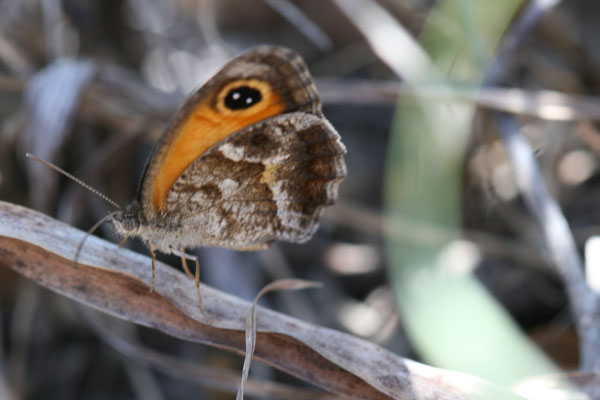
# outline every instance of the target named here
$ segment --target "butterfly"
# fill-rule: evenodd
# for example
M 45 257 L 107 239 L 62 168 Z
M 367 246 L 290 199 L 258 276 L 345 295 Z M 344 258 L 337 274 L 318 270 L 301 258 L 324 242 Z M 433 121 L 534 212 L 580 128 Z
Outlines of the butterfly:
M 196 288 L 199 284 L 198 257 L 185 253 L 185 249 L 206 246 L 217 246 L 239 250 L 257 250 L 267 248 L 273 241 L 305 242 L 315 233 L 323 209 L 336 200 L 340 183 L 346 175 L 345 148 L 339 135 L 323 114 L 319 95 L 305 63 L 296 52 L 282 47 L 258 46 L 233 59 L 186 100 L 170 121 L 164 133 L 155 145 L 147 161 L 133 202 L 109 215 L 117 233 L 125 239 L 137 237 L 145 242 L 152 256 L 153 288 L 155 283 L 155 251 L 181 256 L 186 272 L 191 276 L 185 260 L 194 260 L 196 264 Z

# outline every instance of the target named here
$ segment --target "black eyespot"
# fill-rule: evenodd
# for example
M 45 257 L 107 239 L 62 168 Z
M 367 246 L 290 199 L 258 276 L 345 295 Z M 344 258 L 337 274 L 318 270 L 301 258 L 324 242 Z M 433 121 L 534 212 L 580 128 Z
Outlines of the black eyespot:
M 246 86 L 242 86 L 235 88 L 231 89 L 226 96 L 224 102 L 226 107 L 232 110 L 237 110 L 246 109 L 250 107 L 259 102 L 262 98 L 261 92 L 256 89 Z

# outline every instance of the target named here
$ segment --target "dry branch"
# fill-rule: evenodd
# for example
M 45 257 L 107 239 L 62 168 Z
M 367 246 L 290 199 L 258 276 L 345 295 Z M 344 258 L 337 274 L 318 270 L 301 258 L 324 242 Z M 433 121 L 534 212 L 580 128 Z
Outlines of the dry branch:
M 95 237 L 88 238 L 78 266 L 72 261 L 77 245 L 85 233 L 35 211 L 5 202 L 0 203 L 0 261 L 40 284 L 66 296 L 128 321 L 156 329 L 179 338 L 243 353 L 245 319 L 251 304 L 240 299 L 205 286 L 201 288 L 207 312 L 202 315 L 195 300 L 194 283 L 183 274 L 161 263 L 157 265 L 158 275 L 156 291 L 150 292 L 151 273 L 150 259 Z M 473 377 L 456 372 L 441 370 L 399 357 L 372 343 L 329 329 L 317 326 L 259 307 L 257 311 L 258 328 L 256 358 L 325 389 L 349 398 L 362 399 L 516 399 L 520 397 Z

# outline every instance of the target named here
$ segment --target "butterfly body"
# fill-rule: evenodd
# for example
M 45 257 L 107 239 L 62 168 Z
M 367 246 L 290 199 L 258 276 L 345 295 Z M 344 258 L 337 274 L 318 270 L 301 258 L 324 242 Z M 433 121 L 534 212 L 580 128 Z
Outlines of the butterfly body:
M 187 100 L 156 145 L 146 164 L 135 201 L 112 218 L 118 233 L 125 237 L 140 237 L 153 249 L 168 253 L 175 249 L 216 246 L 242 250 L 263 249 L 276 240 L 303 242 L 309 239 L 318 227 L 318 220 L 324 208 L 335 201 L 339 184 L 346 174 L 344 159 L 345 149 L 338 134 L 322 114 L 319 96 L 304 62 L 294 51 L 278 47 L 260 46 L 234 59 Z

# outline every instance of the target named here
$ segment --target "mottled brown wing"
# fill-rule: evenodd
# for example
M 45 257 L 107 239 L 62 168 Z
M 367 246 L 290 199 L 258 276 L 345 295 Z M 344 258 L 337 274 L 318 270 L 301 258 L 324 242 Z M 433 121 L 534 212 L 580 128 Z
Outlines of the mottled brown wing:
M 316 229 L 324 206 L 332 204 L 336 200 L 338 185 L 346 174 L 344 159 L 345 149 L 335 129 L 323 117 L 303 112 L 292 112 L 265 120 L 237 133 L 219 143 L 192 164 L 175 183 L 168 195 L 166 220 L 178 220 L 182 231 L 188 233 L 187 247 L 214 245 L 238 249 L 254 249 L 263 247 L 275 240 L 302 242 L 308 240 Z

